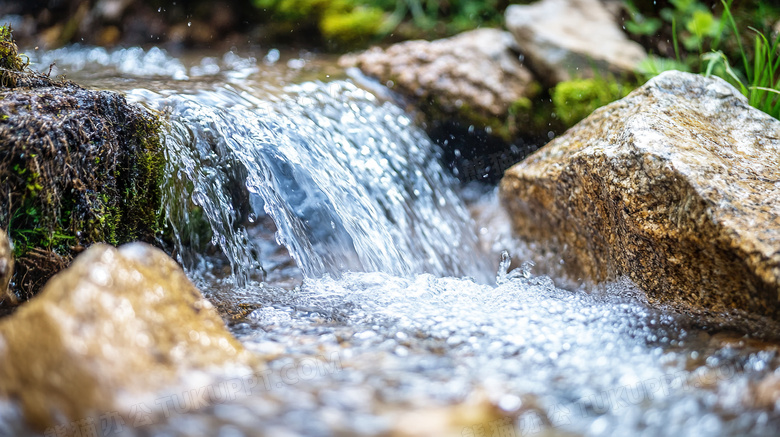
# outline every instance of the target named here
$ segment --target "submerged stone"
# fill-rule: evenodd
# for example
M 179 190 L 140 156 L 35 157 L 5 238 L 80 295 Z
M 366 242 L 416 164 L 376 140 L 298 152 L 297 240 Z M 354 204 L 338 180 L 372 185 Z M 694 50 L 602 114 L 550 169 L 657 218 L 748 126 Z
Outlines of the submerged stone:
M 421 40 L 403 42 L 384 49 L 376 47 L 357 55 L 345 55 L 339 62 L 344 66 L 355 66 L 394 90 L 416 102 L 420 110 L 434 120 L 455 117 L 467 125 L 472 124 L 478 128 L 489 128 L 493 134 L 507 140 L 517 133 L 517 127 L 512 116 L 519 111 L 529 110 L 531 105 L 530 99 L 540 90 L 529 70 L 523 66 L 518 57 L 512 37 L 509 33 L 496 29 L 478 29 L 449 38 L 430 42 Z
M 597 74 L 603 77 L 610 73 L 620 74 L 633 72 L 638 63 L 645 59 L 647 55 L 641 45 L 628 39 L 604 4 L 598 0 L 544 0 L 528 5 L 510 5 L 506 11 L 506 26 L 514 35 L 521 50 L 530 65 L 543 81 L 550 85 L 580 77 L 594 77 L 594 67 Z
M 512 218 L 514 234 L 526 240 L 544 242 L 564 264 L 571 275 L 599 282 L 626 275 L 646 291 L 651 301 L 716 310 L 739 309 L 778 318 L 780 283 L 780 122 L 755 108 L 734 88 L 721 79 L 670 71 L 653 79 L 623 99 L 602 108 L 516 166 L 507 171 L 500 185 L 501 198 Z
M 38 429 L 112 412 L 131 414 L 134 407 L 156 408 L 155 399 L 178 386 L 185 387 L 180 392 L 203 386 L 226 369 L 225 365 L 246 366 L 254 362 L 254 358 L 229 333 L 213 307 L 187 278 L 176 262 L 159 250 L 142 243 L 133 243 L 117 249 L 103 244 L 93 246 L 77 258 L 70 267 L 50 280 L 40 294 L 9 317 L 0 320 L 0 396 L 19 402 L 29 424 Z M 187 386 L 187 381 L 196 371 L 201 377 L 194 386 Z
M 141 107 L 129 104 L 122 95 L 113 92 L 86 90 L 72 83 L 52 80 L 40 74 L 23 71 L 13 73 L 13 81 L 4 80 L 0 93 L 0 176 L 4 185 L 0 195 L 0 227 L 6 229 L 13 242 L 17 265 L 12 289 L 22 301 L 38 291 L 50 276 L 67 265 L 75 254 L 97 241 L 117 244 L 137 240 L 153 242 L 160 225 L 161 182 L 164 158 L 157 118 Z

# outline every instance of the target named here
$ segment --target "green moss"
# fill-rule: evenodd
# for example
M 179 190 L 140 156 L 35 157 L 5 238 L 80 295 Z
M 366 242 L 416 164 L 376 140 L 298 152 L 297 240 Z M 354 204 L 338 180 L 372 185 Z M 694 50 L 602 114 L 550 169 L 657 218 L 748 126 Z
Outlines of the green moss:
M 0 86 L 7 86 L 12 87 L 16 85 L 17 75 L 24 70 L 29 64 L 29 59 L 24 55 L 20 55 L 12 36 L 12 28 L 8 25 L 4 25 L 0 27 L 0 71 Z
M 6 143 L 0 149 L 0 177 L 4 182 L 4 190 L 0 191 L 0 228 L 5 228 L 13 242 L 18 267 L 15 274 L 16 294 L 24 299 L 35 293 L 53 273 L 67 265 L 74 255 L 84 248 L 97 242 L 104 242 L 116 245 L 138 240 L 154 243 L 161 228 L 161 185 L 163 176 L 164 154 L 160 138 L 160 122 L 154 114 L 128 104 L 120 94 L 85 90 L 71 84 L 48 81 L 42 87 L 0 90 L 0 136 Z
M 323 35 L 328 39 L 338 43 L 351 45 L 372 39 L 380 33 L 384 12 L 380 9 L 372 7 L 358 7 L 347 12 L 328 10 L 322 17 L 319 24 L 320 29 Z
M 254 6 L 264 10 L 271 20 L 270 28 L 287 35 L 291 33 L 319 33 L 329 45 L 341 48 L 352 48 L 364 45 L 369 42 L 374 40 L 376 36 L 383 32 L 382 27 L 387 15 L 382 7 L 369 3 L 364 4 L 356 0 L 253 0 Z
M 0 26 L 0 68 L 13 71 L 20 72 L 29 64 L 29 59 L 23 59 L 23 55 L 18 54 L 18 49 L 12 37 L 12 28 L 8 25 Z
M 254 6 L 261 9 L 268 10 L 275 18 L 289 20 L 300 20 L 319 16 L 332 2 L 329 0 L 251 0 Z
M 109 211 L 109 217 L 114 219 L 116 224 L 116 241 L 132 241 L 136 240 L 153 241 L 156 234 L 161 231 L 162 220 L 160 207 L 162 196 L 161 189 L 165 159 L 162 146 L 160 142 L 160 132 L 161 126 L 158 119 L 149 116 L 136 118 L 132 136 L 136 142 L 130 150 L 132 156 L 124 168 L 120 169 L 120 192 L 122 196 L 120 204 L 114 211 Z
M 625 96 L 634 88 L 616 82 L 598 78 L 593 79 L 577 79 L 560 83 L 552 90 L 552 100 L 556 114 L 566 125 L 570 126 L 575 124 L 589 115 L 596 109 Z
M 528 98 L 522 98 L 515 101 L 510 105 L 509 112 L 510 115 L 516 115 L 530 112 L 533 107 L 532 101 Z

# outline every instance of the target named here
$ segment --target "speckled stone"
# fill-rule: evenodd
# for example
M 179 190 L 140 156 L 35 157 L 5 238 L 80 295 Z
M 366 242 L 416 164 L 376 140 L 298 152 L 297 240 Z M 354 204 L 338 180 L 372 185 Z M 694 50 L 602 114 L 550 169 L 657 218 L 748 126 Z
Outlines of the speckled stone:
M 576 126 L 506 172 L 500 187 L 501 199 L 512 218 L 514 234 L 525 239 L 544 242 L 560 256 L 570 274 L 599 282 L 626 274 L 646 291 L 651 302 L 688 305 L 715 310 L 739 309 L 778 318 L 780 282 L 780 122 L 749 105 L 744 97 L 724 80 L 685 73 L 667 71 L 623 99 L 599 109 Z
M 21 307 L 12 315 L 0 320 L 0 397 L 18 401 L 26 419 L 33 428 L 40 429 L 113 411 L 132 415 L 132 406 L 142 403 L 152 406 L 164 391 L 195 384 L 187 379 L 198 374 L 197 387 L 205 385 L 222 369 L 247 366 L 256 360 L 227 330 L 213 307 L 187 278 L 176 262 L 159 250 L 142 243 L 132 243 L 119 249 L 103 244 L 94 245 L 78 257 L 71 266 L 50 280 L 39 295 Z
M 531 73 L 519 60 L 513 38 L 508 32 L 488 28 L 465 32 L 454 37 L 429 42 L 422 40 L 409 41 L 393 45 L 384 49 L 376 47 L 358 54 L 346 55 L 339 60 L 342 66 L 356 66 L 367 75 L 375 78 L 392 89 L 419 102 L 434 103 L 439 111 L 453 114 L 467 112 L 477 117 L 488 117 L 506 118 L 512 105 L 519 100 L 533 95 L 538 89 Z M 421 107 L 424 112 L 429 108 Z

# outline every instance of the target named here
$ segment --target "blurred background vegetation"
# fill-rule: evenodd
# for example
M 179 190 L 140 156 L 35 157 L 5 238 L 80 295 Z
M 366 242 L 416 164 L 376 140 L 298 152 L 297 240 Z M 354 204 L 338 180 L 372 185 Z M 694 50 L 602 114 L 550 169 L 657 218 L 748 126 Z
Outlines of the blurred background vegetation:
M 0 2 L 0 24 L 10 23 L 21 47 L 48 49 L 74 43 L 105 46 L 158 45 L 174 52 L 189 49 L 227 50 L 233 47 L 300 48 L 315 52 L 344 52 L 411 39 L 436 39 L 479 27 L 502 27 L 507 5 L 533 3 L 527 0 L 225 0 L 218 2 L 203 0 L 21 0 Z M 612 12 L 628 37 L 640 43 L 651 56 L 639 68 L 636 77 L 581 79 L 562 84 L 540 95 L 547 103 L 534 105 L 549 114 L 550 105 L 565 126 L 575 123 L 595 108 L 621 97 L 649 78 L 665 70 L 673 69 L 721 76 L 743 91 L 755 105 L 778 117 L 780 112 L 776 91 L 778 85 L 777 36 L 780 29 L 780 6 L 775 2 L 756 0 L 602 0 Z
M 529 1 L 488 0 L 225 0 L 217 2 L 202 0 L 27 0 L 0 3 L 0 18 L 14 27 L 17 39 L 23 44 L 30 40 L 50 48 L 78 42 L 108 46 L 158 43 L 187 46 L 218 46 L 226 44 L 265 44 L 300 45 L 334 51 L 342 51 L 365 47 L 378 42 L 390 42 L 416 38 L 430 39 L 452 35 L 462 31 L 479 27 L 500 27 L 503 22 L 503 12 L 509 4 Z
M 639 68 L 638 74 L 645 80 L 663 71 L 672 69 L 722 77 L 739 89 L 749 100 L 750 104 L 780 119 L 780 102 L 778 90 L 780 83 L 780 57 L 777 52 L 780 33 L 780 7 L 776 3 L 753 0 L 669 0 L 665 2 L 625 0 L 624 27 L 631 37 L 645 46 L 650 56 Z
M 0 21 L 11 24 L 21 45 L 33 44 L 53 48 L 70 43 L 94 44 L 103 46 L 156 44 L 186 47 L 220 47 L 226 45 L 265 45 L 299 46 L 338 52 L 414 38 L 433 39 L 480 27 L 502 27 L 504 11 L 509 4 L 529 4 L 529 0 L 226 0 L 216 2 L 209 0 L 18 0 L 0 2 Z M 630 37 L 641 43 L 653 56 L 644 69 L 649 75 L 655 70 L 671 67 L 702 72 L 706 66 L 700 55 L 715 50 L 721 50 L 728 59 L 739 59 L 740 39 L 744 47 L 752 46 L 751 27 L 769 37 L 775 33 L 780 14 L 778 3 L 756 0 L 728 0 L 735 21 L 740 31 L 737 36 L 723 16 L 724 7 L 721 0 L 605 0 Z

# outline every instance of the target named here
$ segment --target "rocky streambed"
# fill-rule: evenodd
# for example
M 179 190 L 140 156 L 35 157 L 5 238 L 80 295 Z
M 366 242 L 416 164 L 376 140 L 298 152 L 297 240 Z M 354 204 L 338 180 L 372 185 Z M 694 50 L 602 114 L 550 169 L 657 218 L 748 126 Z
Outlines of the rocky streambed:
M 47 163 L 68 176 L 79 150 L 108 176 L 95 186 L 40 184 L 15 184 L 23 199 L 65 199 L 54 223 L 64 244 L 47 246 L 71 264 L 0 322 L 0 435 L 701 435 L 775 435 L 780 429 L 777 341 L 777 216 L 778 121 L 750 108 L 736 90 L 718 79 L 673 72 L 660 76 L 619 101 L 598 111 L 506 172 L 498 190 L 460 184 L 437 159 L 442 153 L 399 105 L 338 76 L 334 66 L 317 67 L 316 59 L 270 51 L 255 57 L 234 53 L 184 62 L 158 50 L 95 51 L 74 47 L 60 52 L 59 67 L 122 94 L 48 83 L 71 100 L 51 110 L 50 88 L 21 87 L 2 105 L 3 152 L 29 166 L 12 168 L 20 181 Z M 132 117 L 158 119 L 161 162 L 159 198 L 141 193 L 145 160 Z M 147 234 L 134 228 L 121 208 L 130 205 L 166 217 Z M 25 278 L 0 244 L 0 276 L 16 272 L 11 285 L 17 300 Z M 105 63 L 95 74 L 67 61 L 91 56 Z M 75 211 L 93 214 L 101 208 L 118 219 L 73 221 Z M 95 241 L 118 244 L 144 236 L 170 254 L 140 242 L 115 248 Z M 75 222 L 118 232 L 109 240 Z M 307 81 L 299 71 L 320 68 L 320 81 Z M 11 214 L 4 219 L 18 251 Z M 21 137 L 18 126 L 42 123 Z M 125 128 L 131 138 L 111 142 Z M 21 152 L 37 144 L 42 152 Z

